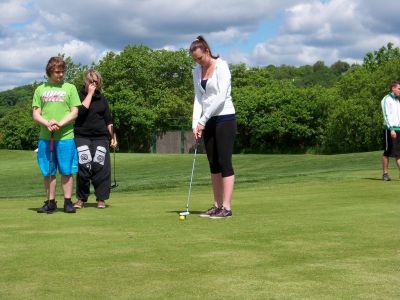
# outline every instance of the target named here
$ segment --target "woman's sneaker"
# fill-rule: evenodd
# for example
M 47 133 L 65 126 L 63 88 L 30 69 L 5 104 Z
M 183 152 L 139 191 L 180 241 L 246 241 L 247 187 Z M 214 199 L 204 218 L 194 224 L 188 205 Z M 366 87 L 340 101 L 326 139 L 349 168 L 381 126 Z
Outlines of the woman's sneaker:
M 208 209 L 208 210 L 203 212 L 198 215 L 201 217 L 205 217 L 209 218 L 210 216 L 215 214 L 221 210 L 222 209 L 214 206 Z
M 224 208 L 221 209 L 216 213 L 210 216 L 211 219 L 220 219 L 232 217 L 232 211 L 230 210 L 228 210 Z

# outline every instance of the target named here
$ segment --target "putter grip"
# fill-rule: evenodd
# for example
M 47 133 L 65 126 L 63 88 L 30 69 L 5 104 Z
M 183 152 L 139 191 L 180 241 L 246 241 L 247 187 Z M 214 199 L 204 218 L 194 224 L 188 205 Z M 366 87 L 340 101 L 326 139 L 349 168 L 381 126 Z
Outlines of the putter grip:
M 53 133 L 51 133 L 50 142 L 50 150 L 52 153 L 54 146 L 54 137 Z

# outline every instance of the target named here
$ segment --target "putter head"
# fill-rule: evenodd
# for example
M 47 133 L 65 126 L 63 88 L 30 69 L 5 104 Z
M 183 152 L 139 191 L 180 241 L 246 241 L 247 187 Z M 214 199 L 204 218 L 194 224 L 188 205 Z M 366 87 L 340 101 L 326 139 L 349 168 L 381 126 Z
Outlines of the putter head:
M 188 211 L 183 211 L 185 212 L 180 212 L 179 215 L 182 216 L 186 216 L 190 214 L 190 212 Z
M 112 189 L 118 187 L 118 185 L 119 184 L 115 183 L 113 184 L 112 184 L 110 188 Z

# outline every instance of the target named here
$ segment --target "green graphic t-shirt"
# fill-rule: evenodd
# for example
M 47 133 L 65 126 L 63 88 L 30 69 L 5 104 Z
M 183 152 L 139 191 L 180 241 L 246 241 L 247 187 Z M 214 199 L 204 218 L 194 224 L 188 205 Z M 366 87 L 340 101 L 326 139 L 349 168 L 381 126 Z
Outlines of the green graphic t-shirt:
M 70 113 L 72 107 L 80 106 L 81 102 L 76 87 L 73 85 L 68 83 L 52 84 L 48 82 L 37 87 L 34 94 L 32 105 L 32 107 L 39 107 L 41 110 L 41 115 L 47 120 L 53 120 L 61 121 L 64 117 Z M 73 122 L 64 126 L 54 133 L 54 140 L 65 140 L 74 138 L 73 129 Z M 39 138 L 47 140 L 50 140 L 50 133 L 46 127 L 41 126 L 40 134 Z

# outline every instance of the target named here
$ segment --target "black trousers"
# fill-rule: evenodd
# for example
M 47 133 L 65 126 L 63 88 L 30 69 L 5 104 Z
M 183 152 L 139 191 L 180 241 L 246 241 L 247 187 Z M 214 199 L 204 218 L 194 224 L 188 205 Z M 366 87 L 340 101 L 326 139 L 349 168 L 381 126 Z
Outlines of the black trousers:
M 395 130 L 396 134 L 396 138 L 392 139 L 391 135 L 391 131 L 386 129 L 385 131 L 384 129 L 384 151 L 383 156 L 392 157 L 396 157 L 396 158 L 400 157 L 400 132 L 399 130 Z
M 75 137 L 75 141 L 78 153 L 79 167 L 77 177 L 76 194 L 77 198 L 85 202 L 87 201 L 90 194 L 90 183 L 93 184 L 96 201 L 109 199 L 111 182 L 111 168 L 109 148 L 109 141 L 106 139 L 99 140 L 79 137 Z
M 232 157 L 234 144 L 234 140 L 236 133 L 237 125 L 236 120 L 231 120 L 229 121 L 224 121 L 219 123 L 213 122 L 207 122 L 204 131 L 204 142 L 209 163 L 210 168 L 210 172 L 213 174 L 221 173 L 221 177 L 228 177 L 234 175 L 234 172 L 232 164 Z
M 386 129 L 384 129 L 383 132 L 383 145 L 384 149 L 383 156 L 387 156 L 387 157 L 391 156 L 391 152 L 393 147 L 392 142 L 392 140 L 390 130 Z

